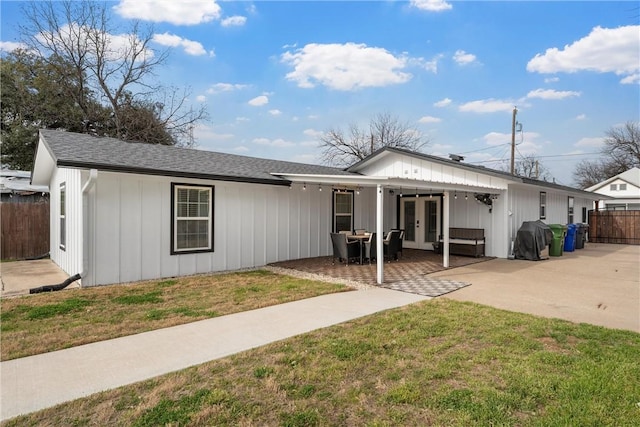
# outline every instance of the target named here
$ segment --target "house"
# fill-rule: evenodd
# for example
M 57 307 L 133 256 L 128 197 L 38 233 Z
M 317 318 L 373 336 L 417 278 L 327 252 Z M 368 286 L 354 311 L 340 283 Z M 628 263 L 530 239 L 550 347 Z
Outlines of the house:
M 588 188 L 585 190 L 606 196 L 596 200 L 595 210 L 640 210 L 640 168 L 634 167 Z
M 377 232 L 378 254 L 382 252 L 382 233 L 392 228 L 405 229 L 404 247 L 429 250 L 441 234 L 444 239 L 443 264 L 448 267 L 449 227 L 483 228 L 487 237 L 486 255 L 507 258 L 521 222 L 540 219 L 551 223 L 586 222 L 586 211 L 598 196 L 578 189 L 514 176 L 506 173 L 428 155 L 385 147 L 346 170 L 327 167 L 165 146 L 125 142 L 115 139 L 51 130 L 41 130 L 31 183 L 49 186 L 51 194 L 51 259 L 70 275 L 81 273 L 83 286 L 89 286 L 262 266 L 277 261 L 331 255 L 330 231 L 361 228 Z M 377 267 L 378 283 L 384 281 L 384 264 L 379 260 Z
M 4 169 L 0 169 L 0 200 L 3 202 L 10 202 L 15 203 L 19 202 L 38 203 L 48 201 L 48 185 L 33 185 L 30 183 L 31 173 L 28 171 L 21 171 Z

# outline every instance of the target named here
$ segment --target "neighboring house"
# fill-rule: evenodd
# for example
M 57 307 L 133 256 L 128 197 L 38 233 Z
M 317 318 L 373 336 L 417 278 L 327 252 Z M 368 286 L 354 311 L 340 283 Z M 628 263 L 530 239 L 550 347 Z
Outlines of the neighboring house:
M 107 284 L 260 266 L 279 261 L 330 255 L 332 251 L 330 232 L 360 228 L 378 232 L 378 246 L 382 246 L 382 232 L 397 227 L 405 230 L 404 247 L 429 250 L 441 234 L 447 243 L 449 227 L 484 228 L 486 238 L 486 255 L 507 258 L 521 222 L 541 219 L 548 223 L 586 222 L 586 211 L 598 196 L 582 190 L 510 175 L 506 173 L 432 156 L 389 148 L 382 149 L 346 170 L 327 167 L 165 146 L 135 143 L 52 130 L 41 130 L 31 183 L 49 185 L 51 193 L 51 259 L 70 275 L 81 273 L 83 286 Z M 383 282 L 383 262 L 377 264 L 378 282 Z M 448 250 L 445 244 L 443 262 L 448 265 Z
M 586 191 L 593 192 L 607 197 L 601 198 L 595 202 L 595 210 L 640 210 L 640 168 L 635 167 L 592 186 L 586 189 Z
M 48 185 L 32 185 L 30 181 L 31 179 L 31 172 L 27 171 L 20 171 L 0 169 L 0 200 L 3 202 L 34 202 L 36 203 L 48 201 Z

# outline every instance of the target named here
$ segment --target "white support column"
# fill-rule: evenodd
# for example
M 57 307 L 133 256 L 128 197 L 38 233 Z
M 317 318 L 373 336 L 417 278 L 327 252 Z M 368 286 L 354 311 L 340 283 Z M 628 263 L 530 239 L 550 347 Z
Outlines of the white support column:
M 443 267 L 448 268 L 449 266 L 449 242 L 450 238 L 449 233 L 450 211 L 450 193 L 445 190 L 443 197 L 443 246 L 442 250 L 443 256 Z
M 378 184 L 377 187 L 376 210 L 376 251 L 377 255 L 376 260 L 376 279 L 378 284 L 383 284 L 384 280 L 384 245 L 383 241 L 384 225 L 383 211 L 384 191 L 383 186 Z

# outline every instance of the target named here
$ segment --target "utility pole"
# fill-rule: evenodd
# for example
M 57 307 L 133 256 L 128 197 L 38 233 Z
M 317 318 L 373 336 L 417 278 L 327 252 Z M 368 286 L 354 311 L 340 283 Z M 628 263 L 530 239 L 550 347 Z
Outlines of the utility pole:
M 511 162 L 510 166 L 511 174 L 515 175 L 515 143 L 516 121 L 517 109 L 515 106 L 513 110 L 512 121 L 512 128 L 511 151 Z

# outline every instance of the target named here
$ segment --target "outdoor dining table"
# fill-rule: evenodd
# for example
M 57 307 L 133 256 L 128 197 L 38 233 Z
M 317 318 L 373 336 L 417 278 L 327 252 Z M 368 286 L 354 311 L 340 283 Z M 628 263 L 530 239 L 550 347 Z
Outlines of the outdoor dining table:
M 363 257 L 365 245 L 365 241 L 369 241 L 370 235 L 368 234 L 362 234 L 360 235 L 347 235 L 347 239 L 352 240 L 356 240 L 360 242 L 360 263 L 362 266 L 364 257 Z

